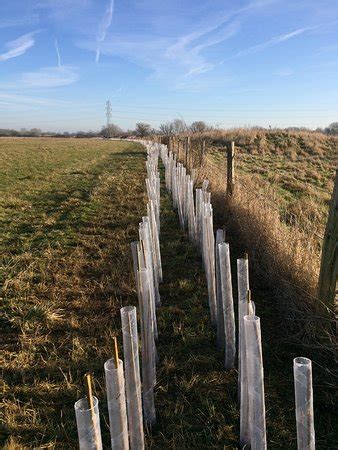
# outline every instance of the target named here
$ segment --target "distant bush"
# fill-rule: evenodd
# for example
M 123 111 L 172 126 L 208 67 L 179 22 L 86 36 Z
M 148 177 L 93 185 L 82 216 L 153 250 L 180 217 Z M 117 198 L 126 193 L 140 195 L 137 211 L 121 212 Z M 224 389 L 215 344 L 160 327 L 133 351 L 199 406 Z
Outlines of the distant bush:
M 325 132 L 330 135 L 338 135 L 338 122 L 332 122 L 325 130 Z

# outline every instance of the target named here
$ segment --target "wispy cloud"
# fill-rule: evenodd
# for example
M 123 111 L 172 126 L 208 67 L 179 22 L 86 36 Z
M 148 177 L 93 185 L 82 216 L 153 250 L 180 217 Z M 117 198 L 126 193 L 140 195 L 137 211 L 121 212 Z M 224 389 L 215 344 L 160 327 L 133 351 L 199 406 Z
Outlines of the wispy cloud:
M 77 81 L 79 77 L 76 68 L 72 66 L 61 66 L 59 67 L 48 67 L 42 68 L 36 71 L 29 72 L 25 72 L 19 77 L 15 86 L 19 88 L 28 89 L 42 89 L 53 88 L 72 84 Z
M 45 98 L 28 96 L 19 94 L 14 94 L 0 91 L 0 101 L 5 102 L 9 104 L 26 105 L 51 106 L 66 106 L 70 104 L 70 102 L 56 99 Z
M 277 70 L 275 74 L 281 77 L 287 77 L 293 75 L 294 73 L 293 69 L 289 68 L 283 68 L 278 70 Z
M 320 47 L 316 52 L 317 56 L 318 55 L 325 53 L 329 53 L 334 52 L 337 50 L 338 50 L 338 44 L 337 42 L 332 44 Z
M 57 56 L 58 66 L 60 69 L 61 65 L 61 57 L 58 45 L 58 42 L 56 38 L 55 40 L 55 48 Z
M 218 23 L 213 26 L 209 26 L 203 30 L 180 37 L 175 43 L 168 48 L 165 54 L 166 58 L 180 64 L 185 70 L 184 77 L 205 73 L 213 69 L 216 64 L 207 60 L 203 53 L 203 51 L 210 47 L 214 46 L 223 42 L 235 35 L 240 28 L 240 24 L 238 21 L 234 21 L 228 24 Z
M 97 63 L 99 62 L 100 54 L 100 47 L 102 43 L 105 40 L 107 32 L 112 22 L 114 6 L 114 0 L 109 0 L 109 4 L 108 2 L 104 15 L 104 16 L 99 26 L 97 37 L 96 62 Z
M 274 46 L 278 44 L 289 40 L 297 36 L 299 36 L 307 32 L 312 31 L 320 27 L 320 25 L 315 25 L 317 26 L 305 27 L 299 28 L 290 32 L 276 36 L 262 43 L 252 46 L 240 51 L 232 57 L 228 59 L 230 59 L 245 56 L 251 54 L 257 53 L 266 49 L 267 48 Z
M 224 72 L 218 76 L 215 72 L 220 63 L 218 53 L 208 50 L 223 43 L 237 34 L 241 28 L 243 22 L 264 8 L 281 0 L 253 0 L 238 8 L 225 8 L 221 1 L 216 8 L 211 8 L 202 16 L 198 22 L 192 21 L 183 15 L 180 22 L 181 26 L 176 28 L 170 25 L 177 15 L 178 0 L 176 0 L 165 8 L 170 11 L 170 17 L 166 16 L 166 22 L 159 28 L 157 21 L 159 6 L 154 6 L 154 11 L 149 9 L 153 2 L 142 2 L 142 7 L 146 8 L 146 13 L 144 28 L 141 33 L 128 31 L 127 35 L 123 32 L 118 35 L 116 31 L 108 32 L 113 16 L 113 1 L 107 9 L 95 42 L 89 37 L 75 41 L 79 47 L 96 52 L 96 62 L 98 62 L 101 54 L 115 55 L 149 70 L 149 79 L 162 81 L 172 89 L 184 89 L 195 91 L 203 86 L 208 88 L 214 85 L 214 81 L 223 86 L 227 79 Z M 200 81 L 205 78 L 208 73 L 208 83 Z M 187 30 L 185 34 L 181 34 L 183 29 Z M 141 2 L 136 2 L 138 8 Z
M 36 14 L 31 14 L 29 15 L 23 15 L 20 17 L 10 18 L 6 18 L 2 17 L 1 20 L 0 25 L 0 29 L 19 27 L 20 26 L 27 25 L 31 26 L 37 22 L 38 22 L 38 15 Z
M 34 46 L 35 42 L 33 35 L 37 32 L 30 32 L 32 33 L 25 34 L 16 39 L 5 44 L 5 48 L 9 50 L 4 53 L 0 54 L 0 61 L 3 61 L 23 55 L 27 50 Z

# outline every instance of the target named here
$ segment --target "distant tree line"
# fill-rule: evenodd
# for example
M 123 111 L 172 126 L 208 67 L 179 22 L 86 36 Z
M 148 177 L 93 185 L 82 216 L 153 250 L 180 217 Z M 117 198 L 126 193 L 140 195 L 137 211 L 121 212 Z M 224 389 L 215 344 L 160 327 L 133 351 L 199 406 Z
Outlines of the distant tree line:
M 204 121 L 195 121 L 188 126 L 182 119 L 173 119 L 175 120 L 160 124 L 158 131 L 150 126 L 152 125 L 142 122 L 138 122 L 134 130 L 123 131 L 120 127 L 114 124 L 109 125 L 109 127 L 105 126 L 99 131 L 56 132 L 44 132 L 38 128 L 27 129 L 22 127 L 20 130 L 10 129 L 0 129 L 0 136 L 27 137 L 62 137 L 91 138 L 97 137 L 108 138 L 144 137 L 156 134 L 171 136 L 187 132 L 192 133 L 199 133 L 213 130 L 213 128 L 207 125 Z M 338 136 L 338 122 L 334 122 L 325 128 L 317 128 L 314 132 L 320 132 L 329 135 Z M 285 131 L 297 132 L 302 131 L 312 132 L 313 130 L 303 127 L 287 127 Z M 254 128 L 264 130 L 264 127 L 252 127 Z

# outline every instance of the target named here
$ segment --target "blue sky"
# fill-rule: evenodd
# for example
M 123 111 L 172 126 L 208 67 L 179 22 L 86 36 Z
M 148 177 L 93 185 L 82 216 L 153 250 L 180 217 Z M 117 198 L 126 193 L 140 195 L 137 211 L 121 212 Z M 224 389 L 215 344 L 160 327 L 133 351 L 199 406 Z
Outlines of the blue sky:
M 182 115 L 188 124 L 195 120 L 203 120 L 215 126 L 224 127 L 255 125 L 324 127 L 338 118 L 338 0 L 97 0 L 2 0 L 0 4 L 0 128 L 38 127 L 47 130 L 98 130 L 105 122 L 105 101 L 112 100 L 113 122 L 124 128 L 133 128 L 137 121 L 148 122 L 155 126 Z

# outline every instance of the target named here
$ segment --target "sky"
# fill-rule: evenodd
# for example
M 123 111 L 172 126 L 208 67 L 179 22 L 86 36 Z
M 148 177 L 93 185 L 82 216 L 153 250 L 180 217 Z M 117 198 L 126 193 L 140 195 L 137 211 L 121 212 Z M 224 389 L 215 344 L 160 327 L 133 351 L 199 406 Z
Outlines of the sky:
M 188 125 L 198 119 L 220 128 L 243 126 L 285 127 L 289 126 L 324 127 L 338 119 L 338 0 L 1 0 L 0 5 L 0 128 L 37 128 L 54 131 L 99 130 L 105 123 L 105 103 L 109 99 L 112 105 L 112 122 L 124 129 L 133 129 L 136 122 L 146 122 L 155 127 L 175 118 L 183 118 Z

